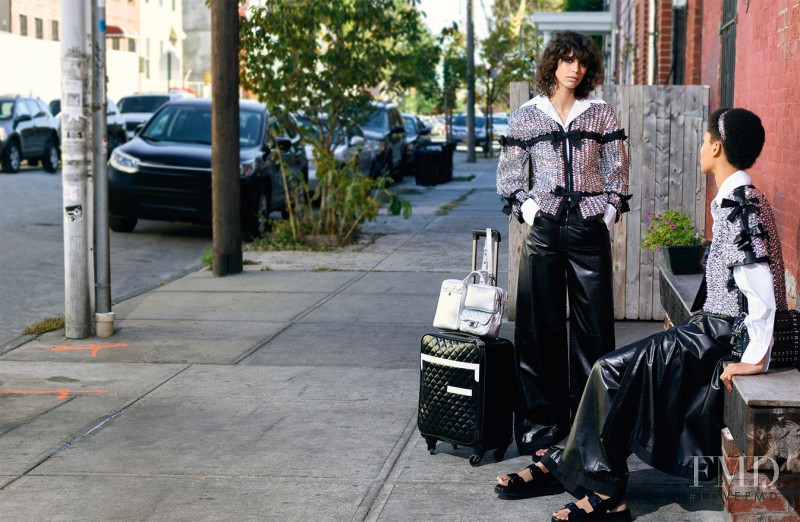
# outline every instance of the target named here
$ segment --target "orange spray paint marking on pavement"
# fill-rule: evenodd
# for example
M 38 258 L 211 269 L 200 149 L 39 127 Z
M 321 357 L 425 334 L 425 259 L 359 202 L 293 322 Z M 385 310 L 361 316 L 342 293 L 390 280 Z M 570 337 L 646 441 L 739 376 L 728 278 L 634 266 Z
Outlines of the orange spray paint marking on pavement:
M 70 394 L 75 395 L 89 393 L 105 393 L 109 390 L 102 389 L 94 390 L 71 390 L 62 389 L 58 390 L 0 390 L 0 395 L 55 395 L 60 400 L 67 398 Z
M 87 350 L 91 350 L 93 358 L 96 358 L 98 350 L 109 348 L 127 347 L 129 345 L 124 343 L 120 343 L 118 344 L 101 345 L 79 346 L 56 346 L 51 349 L 54 351 L 66 351 Z

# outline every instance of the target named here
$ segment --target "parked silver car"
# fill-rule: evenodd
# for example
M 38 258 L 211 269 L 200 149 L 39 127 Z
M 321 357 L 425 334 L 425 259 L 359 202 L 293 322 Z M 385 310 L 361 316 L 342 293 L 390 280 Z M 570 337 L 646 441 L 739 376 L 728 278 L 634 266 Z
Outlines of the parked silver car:
M 458 142 L 463 143 L 467 143 L 467 116 L 464 114 L 458 114 L 453 120 L 452 129 L 453 139 Z M 486 140 L 486 131 L 485 127 L 486 123 L 484 117 L 479 115 L 475 115 L 475 146 L 480 147 L 485 151 L 487 147 Z
M 362 128 L 358 125 L 354 125 L 346 130 L 340 127 L 335 130 L 333 142 L 333 148 L 334 158 L 338 164 L 343 164 L 351 160 L 354 156 L 358 154 L 359 172 L 366 177 L 377 177 L 379 166 L 375 150 L 366 137 Z M 314 191 L 318 185 L 317 166 L 313 156 L 313 147 L 309 142 L 307 136 L 317 132 L 315 125 L 305 116 L 298 114 L 296 118 L 301 133 L 304 137 L 304 146 L 309 166 L 308 170 L 309 174 L 308 179 L 309 190 Z
M 166 94 L 137 94 L 126 96 L 120 99 L 117 104 L 125 126 L 126 139 L 129 140 L 133 138 L 136 130 L 144 123 L 164 104 L 172 100 L 193 97 L 192 95 L 184 91 L 173 91 Z

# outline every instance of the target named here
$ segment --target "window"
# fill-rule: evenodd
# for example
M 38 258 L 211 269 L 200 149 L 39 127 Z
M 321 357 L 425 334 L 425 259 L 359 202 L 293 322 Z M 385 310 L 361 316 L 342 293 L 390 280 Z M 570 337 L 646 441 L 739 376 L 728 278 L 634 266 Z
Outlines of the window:
M 673 13 L 672 32 L 673 36 L 672 41 L 672 60 L 668 83 L 676 85 L 683 85 L 685 82 L 686 50 L 686 40 L 687 36 L 686 31 L 687 10 L 684 6 L 683 8 L 674 8 Z
M 43 20 L 40 18 L 35 18 L 35 34 L 37 39 L 43 39 Z
M 128 51 L 131 52 L 136 52 L 136 43 L 134 39 L 132 38 L 128 38 Z
M 58 20 L 53 20 L 51 23 L 51 28 L 52 40 L 55 41 L 59 41 L 59 24 Z
M 737 3 L 736 0 L 724 0 L 723 7 L 722 23 L 719 32 L 721 38 L 720 96 L 719 107 L 732 107 L 734 99 L 734 80 L 736 44 Z
M 25 36 L 29 35 L 28 34 L 27 21 L 27 16 L 22 14 L 18 17 L 20 18 L 20 35 Z
M 115 50 L 119 50 L 120 48 L 120 42 L 119 44 L 120 38 L 112 38 L 112 49 Z

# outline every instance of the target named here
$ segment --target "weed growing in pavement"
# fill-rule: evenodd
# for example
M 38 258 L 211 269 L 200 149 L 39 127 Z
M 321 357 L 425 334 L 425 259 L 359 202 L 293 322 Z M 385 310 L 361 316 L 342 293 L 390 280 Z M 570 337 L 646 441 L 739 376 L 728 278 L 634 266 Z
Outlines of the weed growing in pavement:
M 257 265 L 261 264 L 261 261 L 258 261 L 250 259 L 243 259 L 243 265 Z
M 436 216 L 443 216 L 448 215 L 451 211 L 457 207 L 467 199 L 474 191 L 474 188 L 465 194 L 464 194 L 456 199 L 441 206 L 435 213 Z
M 37 335 L 56 330 L 63 329 L 65 325 L 65 321 L 64 317 L 55 317 L 53 318 L 48 318 L 28 326 L 22 331 L 22 335 Z
M 264 265 L 266 266 L 261 267 L 260 271 L 271 271 L 272 269 L 268 266 Z
M 203 250 L 203 253 L 201 258 L 201 262 L 204 268 L 211 269 L 213 257 L 211 248 L 207 248 Z

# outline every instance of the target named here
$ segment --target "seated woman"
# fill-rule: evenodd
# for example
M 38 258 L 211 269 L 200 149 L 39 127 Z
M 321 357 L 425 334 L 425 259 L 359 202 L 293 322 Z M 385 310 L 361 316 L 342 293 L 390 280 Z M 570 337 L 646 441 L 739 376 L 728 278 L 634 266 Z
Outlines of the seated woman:
M 631 452 L 653 467 L 667 473 L 691 479 L 694 468 L 716 470 L 710 456 L 719 453 L 723 394 L 719 381 L 730 391 L 733 376 L 760 373 L 769 367 L 775 309 L 786 309 L 784 272 L 781 247 L 770 205 L 762 193 L 753 187 L 746 171 L 761 153 L 765 133 L 759 117 L 745 109 L 720 109 L 711 115 L 700 153 L 700 168 L 705 174 L 714 176 L 718 192 L 711 205 L 713 240 L 698 301 L 703 307 L 687 324 L 661 332 L 604 356 L 593 367 L 569 435 L 523 472 L 500 476 L 495 490 L 501 497 L 522 498 L 558 493 L 562 486 L 579 499 L 553 515 L 552 520 L 630 520 L 631 514 L 624 501 L 628 478 L 627 459 Z M 744 321 L 750 340 L 739 362 L 728 364 L 722 372 L 722 361 L 730 359 L 734 319 L 747 309 Z

